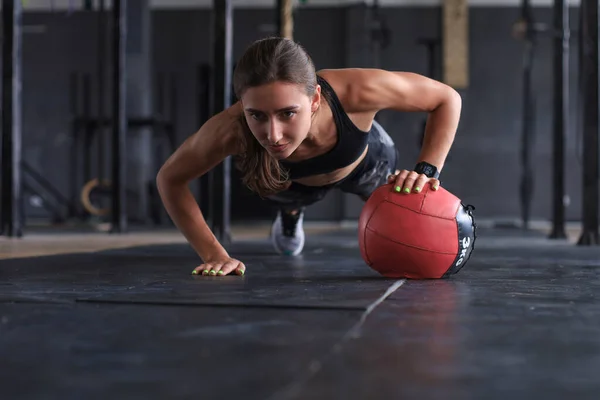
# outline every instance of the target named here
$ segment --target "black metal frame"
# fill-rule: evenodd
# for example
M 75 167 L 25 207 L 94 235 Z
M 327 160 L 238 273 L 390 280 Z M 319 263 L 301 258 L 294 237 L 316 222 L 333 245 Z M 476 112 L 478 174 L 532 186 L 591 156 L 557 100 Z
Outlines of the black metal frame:
M 231 106 L 231 79 L 233 63 L 232 59 L 233 23 L 233 9 L 231 0 L 215 0 L 213 4 L 213 65 L 214 77 L 213 100 L 213 116 Z M 228 157 L 211 171 L 212 179 L 211 201 L 212 231 L 216 238 L 223 244 L 231 243 L 230 220 L 231 194 L 231 158 Z
M 579 40 L 580 54 L 579 73 L 581 81 L 581 89 L 583 128 L 583 168 L 582 225 L 583 229 L 577 245 L 600 245 L 599 230 L 599 192 L 600 176 L 599 153 L 600 106 L 599 91 L 600 78 L 599 73 L 599 13 L 597 0 L 582 0 L 580 8 L 580 33 Z
M 19 237 L 23 235 L 22 220 L 22 185 L 21 168 L 22 146 L 22 95 L 21 91 L 22 83 L 22 9 L 21 0 L 3 0 L 2 7 L 2 33 L 3 37 L 2 54 L 2 145 L 0 191 L 1 195 L 0 214 L 0 233 L 9 237 Z
M 201 64 L 197 66 L 196 89 L 196 93 L 198 108 L 197 112 L 198 122 L 198 126 L 201 126 L 209 120 L 212 110 L 212 94 L 213 86 L 211 85 L 212 79 L 212 73 L 210 64 Z M 197 198 L 204 217 L 209 226 L 213 226 L 212 215 L 212 210 L 210 210 L 211 200 L 212 173 L 208 172 L 199 178 L 197 184 Z
M 554 0 L 554 21 L 551 29 L 535 22 L 530 0 L 523 0 L 521 4 L 521 21 L 524 25 L 524 37 L 525 47 L 523 75 L 522 131 L 520 156 L 522 169 L 520 183 L 521 222 L 524 229 L 529 229 L 531 203 L 534 190 L 534 171 L 532 159 L 532 155 L 535 133 L 535 93 L 532 83 L 533 65 L 538 36 L 545 33 L 550 32 L 554 45 L 553 72 L 554 76 L 553 83 L 554 100 L 553 107 L 553 131 L 552 210 L 552 228 L 549 238 L 554 239 L 561 239 L 566 238 L 565 225 L 565 140 L 569 127 L 569 50 L 570 44 L 569 9 L 568 0 Z
M 105 0 L 99 0 L 97 14 L 97 27 L 98 33 L 97 52 L 96 81 L 97 79 L 96 92 L 97 119 L 100 120 L 107 118 L 105 110 L 106 102 L 105 85 L 106 87 L 106 74 L 107 70 L 106 66 L 107 58 L 107 16 Z M 106 149 L 105 148 L 106 143 L 105 130 L 102 125 L 98 133 L 99 139 L 99 150 L 98 159 L 99 167 L 97 173 L 97 177 L 99 181 L 104 181 L 106 172 L 104 166 Z M 85 138 L 90 141 L 87 145 L 91 147 L 91 138 Z
M 533 139 L 535 132 L 535 100 L 532 85 L 533 64 L 535 53 L 537 34 L 535 27 L 530 0 L 523 0 L 521 8 L 521 18 L 525 23 L 526 28 L 524 41 L 525 45 L 525 49 L 522 76 L 523 76 L 522 97 L 522 127 L 520 155 L 521 165 L 521 176 L 519 189 L 521 205 L 521 220 L 523 229 L 529 229 L 531 201 L 534 190 L 534 179 L 531 158 Z
M 99 180 L 103 179 L 104 169 L 104 161 L 100 159 L 96 169 L 92 170 L 92 145 L 98 134 L 113 126 L 113 120 L 109 115 L 101 119 L 91 113 L 92 78 L 90 73 L 73 72 L 70 76 L 70 93 L 71 115 L 70 127 L 71 147 L 71 182 L 70 193 L 72 211 L 67 217 L 77 217 L 84 219 L 88 216 L 79 204 L 80 188 L 94 177 Z M 132 116 L 127 118 L 127 136 L 132 131 L 139 128 L 151 128 L 153 133 L 153 138 L 166 139 L 169 147 L 153 144 L 153 151 L 156 157 L 155 162 L 159 163 L 164 157 L 165 150 L 172 154 L 176 149 L 176 134 L 177 130 L 176 117 L 178 92 L 175 73 L 158 72 L 156 76 L 155 84 L 157 93 L 155 108 L 151 117 L 138 117 Z M 161 205 L 159 201 L 155 183 L 152 179 L 148 184 L 150 193 L 149 215 L 151 220 L 156 224 L 161 223 Z M 128 193 L 128 198 L 139 194 L 126 189 Z M 101 136 L 99 142 L 100 150 L 105 145 Z M 104 151 L 99 151 L 98 158 L 104 157 Z M 105 194 L 111 197 L 111 192 Z
M 552 217 L 552 230 L 549 237 L 553 239 L 561 239 L 566 238 L 565 223 L 565 140 L 569 127 L 569 49 L 570 45 L 569 8 L 568 0 L 554 0 L 554 57 L 553 61 L 554 69 L 554 79 L 553 146 L 553 160 L 552 203 L 553 210 Z
M 127 231 L 126 188 L 126 140 L 128 123 L 127 118 L 126 100 L 127 86 L 126 50 L 127 30 L 127 5 L 125 0 L 113 0 L 112 16 L 113 30 L 113 53 L 112 62 L 113 66 L 112 97 L 113 124 L 112 129 L 112 186 L 111 232 L 116 233 L 122 233 Z

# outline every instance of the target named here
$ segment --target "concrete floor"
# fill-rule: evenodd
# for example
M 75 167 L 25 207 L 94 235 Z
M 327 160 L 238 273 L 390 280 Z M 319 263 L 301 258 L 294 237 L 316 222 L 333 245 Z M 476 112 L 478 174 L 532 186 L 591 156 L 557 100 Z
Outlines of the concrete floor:
M 247 264 L 246 276 L 211 277 L 190 275 L 198 258 L 176 233 L 138 233 L 115 237 L 104 234 L 31 236 L 23 240 L 3 240 L 14 247 L 11 254 L 26 255 L 35 242 L 40 253 L 52 252 L 59 242 L 69 254 L 2 260 L 0 288 L 0 385 L 3 399 L 105 399 L 109 398 L 180 399 L 413 399 L 596 399 L 600 390 L 600 247 L 578 247 L 567 241 L 549 241 L 539 232 L 480 229 L 473 256 L 459 274 L 445 280 L 413 281 L 384 279 L 365 265 L 358 252 L 355 228 L 310 233 L 304 254 L 292 258 L 274 255 L 263 228 L 237 232 L 238 240 L 227 250 Z

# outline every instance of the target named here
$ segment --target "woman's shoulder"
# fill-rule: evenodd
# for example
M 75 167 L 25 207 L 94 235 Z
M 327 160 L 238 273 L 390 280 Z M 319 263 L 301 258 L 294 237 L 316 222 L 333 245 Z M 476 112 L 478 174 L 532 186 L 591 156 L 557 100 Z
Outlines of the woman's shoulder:
M 368 102 L 364 101 L 373 95 L 377 90 L 378 82 L 382 74 L 387 72 L 379 69 L 361 68 L 341 68 L 339 69 L 325 69 L 317 71 L 317 75 L 326 81 L 335 93 L 345 109 L 349 112 L 357 112 L 374 111 Z
M 348 88 L 357 87 L 378 78 L 380 76 L 390 72 L 385 70 L 370 68 L 339 68 L 337 69 L 322 69 L 317 71 L 317 75 L 324 79 L 332 86 L 341 86 L 341 88 Z
M 207 123 L 214 127 L 213 131 L 215 138 L 219 140 L 235 154 L 243 153 L 244 149 L 243 145 L 245 136 L 243 130 L 247 128 L 244 122 L 244 116 L 241 104 L 238 102 L 212 117 Z

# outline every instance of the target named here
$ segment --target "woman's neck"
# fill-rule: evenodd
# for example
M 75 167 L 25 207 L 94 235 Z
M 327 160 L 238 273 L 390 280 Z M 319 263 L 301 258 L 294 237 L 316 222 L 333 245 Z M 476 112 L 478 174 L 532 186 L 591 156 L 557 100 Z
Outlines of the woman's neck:
M 320 154 L 325 153 L 335 146 L 337 139 L 337 130 L 331 109 L 324 98 L 318 109 L 312 117 L 312 123 L 308 133 L 304 140 L 296 150 L 287 160 L 294 162 L 314 157 Z

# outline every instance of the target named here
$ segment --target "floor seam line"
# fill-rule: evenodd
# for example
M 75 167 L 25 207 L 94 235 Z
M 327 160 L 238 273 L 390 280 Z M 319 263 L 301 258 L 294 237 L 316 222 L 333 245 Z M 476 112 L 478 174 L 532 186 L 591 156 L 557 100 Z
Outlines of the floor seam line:
M 341 351 L 344 343 L 351 339 L 357 338 L 361 328 L 368 317 L 376 308 L 406 282 L 406 279 L 402 279 L 395 282 L 387 289 L 385 293 L 367 307 L 367 308 L 362 314 L 360 320 L 356 323 L 338 340 L 321 360 L 316 360 L 310 363 L 307 373 L 300 379 L 299 379 L 268 397 L 268 400 L 277 400 L 289 398 L 298 395 L 304 384 L 308 381 L 321 370 L 323 365 L 333 356 Z
M 341 342 L 343 342 L 349 338 L 355 338 L 359 336 L 360 329 L 361 329 L 369 315 L 384 301 L 407 281 L 403 279 L 398 281 L 397 281 L 387 289 L 385 293 L 381 296 L 374 302 L 370 304 L 362 315 L 360 320 L 342 337 Z

